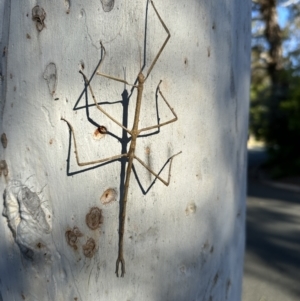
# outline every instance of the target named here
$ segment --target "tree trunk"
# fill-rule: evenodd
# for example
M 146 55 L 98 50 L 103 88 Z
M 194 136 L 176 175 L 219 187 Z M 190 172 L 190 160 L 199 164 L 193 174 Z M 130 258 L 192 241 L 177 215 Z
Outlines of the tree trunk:
M 280 81 L 279 75 L 279 71 L 282 70 L 282 33 L 280 27 L 278 23 L 277 8 L 277 0 L 260 0 L 260 10 L 262 19 L 265 23 L 265 37 L 269 46 L 269 58 L 267 62 L 267 70 L 272 82 L 274 89 L 278 89 L 279 79 Z
M 250 54 L 250 3 L 236 1 L 154 1 L 157 11 L 171 35 L 170 39 L 151 2 L 135 1 L 48 1 L 14 1 L 1 2 L 1 75 L 1 190 L 3 194 L 3 215 L 0 221 L 0 300 L 197 300 L 240 300 L 243 268 L 246 179 L 246 143 L 247 139 Z M 117 278 L 115 273 L 119 244 L 119 229 L 122 225 L 126 171 L 126 155 L 131 144 L 130 135 L 124 128 L 131 130 L 137 102 L 136 80 L 141 67 L 145 78 L 138 129 L 175 119 L 165 99 L 178 117 L 177 121 L 139 133 L 134 154 L 157 174 L 167 162 L 159 176 L 167 181 L 169 167 L 172 161 L 170 185 L 166 186 L 135 159 L 129 183 L 124 233 L 124 257 L 126 268 L 124 278 Z M 82 163 L 123 155 L 119 160 L 77 166 L 72 127 L 76 136 L 78 157 Z M 86 75 L 102 111 L 97 108 L 79 70 Z M 166 45 L 151 70 L 151 64 L 165 41 Z M 101 62 L 99 72 L 122 80 L 118 81 L 94 73 Z M 156 87 L 161 79 L 160 92 Z M 166 160 L 179 152 L 171 161 Z

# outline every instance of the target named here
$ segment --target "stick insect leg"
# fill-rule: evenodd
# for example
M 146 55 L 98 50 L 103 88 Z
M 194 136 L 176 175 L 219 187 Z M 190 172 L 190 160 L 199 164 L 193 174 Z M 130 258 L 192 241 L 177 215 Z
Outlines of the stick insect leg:
M 171 36 L 171 35 L 167 27 L 160 16 L 154 5 L 153 1 L 152 0 L 148 0 L 150 1 L 155 12 L 161 23 L 163 27 L 167 33 L 168 36 L 167 37 L 160 49 L 153 61 L 147 72 L 145 79 L 146 80 L 150 74 L 155 64 L 163 50 Z
M 79 71 L 82 75 L 84 77 L 85 83 L 89 88 L 90 91 L 92 95 L 92 97 L 97 108 L 110 119 L 115 123 L 125 130 L 125 131 L 131 135 L 131 131 L 127 128 L 124 126 L 110 115 L 104 110 L 102 108 L 97 102 L 97 101 L 91 86 L 85 74 L 81 71 Z
M 155 128 L 159 128 L 163 126 L 171 123 L 177 121 L 178 118 L 174 110 L 167 101 L 163 94 L 162 93 L 159 87 L 162 81 L 160 81 L 157 87 L 157 90 L 169 108 L 174 116 L 174 118 L 168 121 L 152 126 L 140 129 L 139 132 L 150 130 Z
M 68 122 L 65 118 L 61 117 L 61 120 L 65 121 L 68 125 L 70 129 L 73 136 L 74 144 L 75 151 L 76 161 L 79 166 L 82 166 L 91 165 L 104 162 L 115 160 L 123 157 L 127 157 L 128 155 L 128 153 L 123 154 L 110 157 L 98 160 L 86 162 L 80 162 L 78 152 L 76 140 L 74 130 L 72 126 L 69 121 Z
M 176 156 L 183 152 L 181 150 L 180 152 L 171 156 L 168 160 L 169 161 L 170 161 L 168 176 L 168 180 L 166 181 L 163 179 L 156 173 L 147 165 L 139 158 L 138 157 L 134 155 L 134 158 L 143 166 L 152 174 L 154 175 L 156 179 L 160 180 L 164 185 L 168 186 L 170 182 L 171 174 L 171 172 L 172 162 L 175 156 Z
M 100 42 L 101 48 L 104 52 L 103 58 L 97 70 L 96 74 L 113 80 L 121 82 L 128 85 L 136 87 L 134 85 L 130 84 L 126 81 L 122 79 L 118 78 L 105 74 L 104 74 L 100 72 L 100 68 L 105 57 L 106 53 L 105 47 L 103 46 L 102 42 Z

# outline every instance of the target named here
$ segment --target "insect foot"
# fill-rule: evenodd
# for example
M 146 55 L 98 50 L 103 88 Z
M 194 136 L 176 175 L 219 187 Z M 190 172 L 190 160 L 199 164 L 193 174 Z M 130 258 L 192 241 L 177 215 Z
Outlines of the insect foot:
M 123 257 L 121 256 L 119 256 L 116 262 L 116 270 L 115 274 L 116 272 L 117 277 L 119 277 L 119 264 L 121 264 L 121 277 L 124 277 L 125 271 L 125 262 Z

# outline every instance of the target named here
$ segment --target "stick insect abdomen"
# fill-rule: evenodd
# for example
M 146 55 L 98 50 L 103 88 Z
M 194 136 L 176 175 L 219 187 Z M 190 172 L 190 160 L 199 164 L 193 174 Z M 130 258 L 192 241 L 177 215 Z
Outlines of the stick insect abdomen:
M 120 213 L 121 220 L 119 232 L 119 251 L 118 258 L 116 262 L 116 273 L 118 277 L 118 273 L 119 263 L 121 263 L 121 277 L 123 277 L 125 273 L 125 262 L 123 256 L 123 239 L 125 227 L 126 208 L 129 185 L 131 172 L 132 168 L 136 145 L 136 141 L 139 133 L 138 128 L 139 118 L 141 106 L 143 87 L 145 79 L 144 75 L 140 72 L 138 76 L 137 96 L 135 114 L 134 122 L 133 127 L 131 131 L 131 141 L 129 150 L 128 155 L 128 160 L 126 172 L 126 176 L 124 188 L 123 199 L 122 209 Z

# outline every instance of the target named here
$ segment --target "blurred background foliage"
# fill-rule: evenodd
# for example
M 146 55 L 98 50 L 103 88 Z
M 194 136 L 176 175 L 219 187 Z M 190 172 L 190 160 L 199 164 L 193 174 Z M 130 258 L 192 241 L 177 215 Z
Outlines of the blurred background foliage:
M 273 178 L 288 176 L 300 175 L 300 56 L 300 0 L 252 0 L 252 52 L 251 61 L 252 67 L 251 83 L 250 132 L 257 140 L 264 141 L 269 157 L 268 161 L 265 166 Z M 285 22 L 280 27 L 281 9 L 285 14 Z

